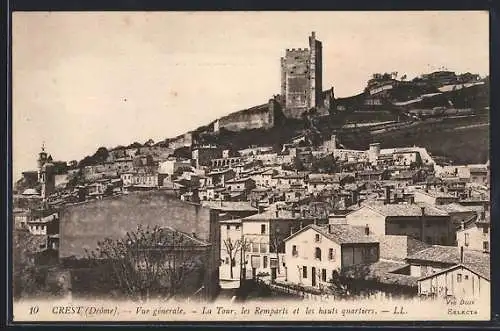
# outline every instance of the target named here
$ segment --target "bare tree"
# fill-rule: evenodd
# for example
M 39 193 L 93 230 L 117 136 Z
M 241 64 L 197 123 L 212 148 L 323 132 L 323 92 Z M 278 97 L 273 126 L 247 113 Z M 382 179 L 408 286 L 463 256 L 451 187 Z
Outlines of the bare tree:
M 276 226 L 274 231 L 273 232 L 270 236 L 270 250 L 274 252 L 276 254 L 277 266 L 277 272 L 279 275 L 280 271 L 280 260 L 279 256 L 280 250 L 284 250 L 284 240 L 287 236 L 287 234 L 282 232 L 279 226 Z
M 143 228 L 140 224 L 136 231 L 127 233 L 125 238 L 117 240 L 107 238 L 103 241 L 98 243 L 98 247 L 95 251 L 87 252 L 90 260 L 94 262 L 109 263 L 115 279 L 120 289 L 131 299 L 148 300 L 153 293 L 167 299 L 182 293 L 187 282 L 196 270 L 201 270 L 203 266 L 200 256 L 205 248 L 204 243 L 183 233 L 170 228 L 150 227 Z
M 243 276 L 247 277 L 246 276 L 246 263 L 247 265 L 246 257 L 246 253 L 250 251 L 250 248 L 253 243 L 253 240 L 251 240 L 242 236 L 240 240 L 240 250 L 239 248 L 240 256 L 240 280 L 243 279 Z
M 230 277 L 232 280 L 233 276 L 233 267 L 234 267 L 236 263 L 235 262 L 237 254 L 239 253 L 242 248 L 243 241 L 241 239 L 235 240 L 233 240 L 230 238 L 223 240 L 224 246 L 227 253 L 229 257 L 230 263 Z

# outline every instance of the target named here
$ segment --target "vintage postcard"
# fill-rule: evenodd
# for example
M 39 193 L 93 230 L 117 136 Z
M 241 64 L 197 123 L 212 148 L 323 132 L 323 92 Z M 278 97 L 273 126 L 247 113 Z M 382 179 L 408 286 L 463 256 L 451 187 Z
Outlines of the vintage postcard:
M 369 321 L 490 320 L 489 12 L 485 11 L 341 12 L 13 12 L 12 17 L 13 146 L 12 289 L 14 322 L 127 321 L 161 322 L 180 321 Z

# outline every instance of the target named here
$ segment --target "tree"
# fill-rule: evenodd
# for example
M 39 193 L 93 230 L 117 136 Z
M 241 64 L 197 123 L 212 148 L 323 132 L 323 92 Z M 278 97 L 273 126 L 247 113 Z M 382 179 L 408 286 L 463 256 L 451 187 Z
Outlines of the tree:
M 281 249 L 284 252 L 284 240 L 287 236 L 287 234 L 282 232 L 280 228 L 277 226 L 270 237 L 270 249 L 276 254 L 277 264 L 277 272 L 279 275 L 280 271 L 280 262 L 279 255 Z
M 305 170 L 305 166 L 301 159 L 299 157 L 295 157 L 294 162 L 294 169 L 298 171 L 303 171 Z
M 49 294 L 49 290 L 44 281 L 44 271 L 35 265 L 35 256 L 38 251 L 40 251 L 40 245 L 44 243 L 45 239 L 41 236 L 34 236 L 26 229 L 17 229 L 13 231 L 12 253 L 13 269 L 12 277 L 13 282 L 12 286 L 13 298 L 28 297 L 43 293 L 45 296 Z
M 343 298 L 347 296 L 348 296 L 349 292 L 346 284 L 344 284 L 341 280 L 340 275 L 337 271 L 333 271 L 332 274 L 332 278 L 330 279 L 329 280 L 327 288 L 328 292 L 334 295 L 334 297 L 338 297 Z
M 312 165 L 312 171 L 317 172 L 335 173 L 338 172 L 338 158 L 336 158 L 332 155 L 331 154 L 319 159 L 314 159 Z
M 104 162 L 106 161 L 109 155 L 109 151 L 104 147 L 99 147 L 98 149 L 93 156 L 94 159 L 96 163 Z
M 240 249 L 239 248 L 240 254 L 240 280 L 247 276 L 246 275 L 246 265 L 248 261 L 246 259 L 246 252 L 250 252 L 250 247 L 253 243 L 253 241 L 249 239 L 242 236 L 241 240 Z
M 15 230 L 13 236 L 13 294 L 14 298 L 20 297 L 26 292 L 30 293 L 34 292 L 36 288 L 36 284 L 34 279 L 35 267 L 33 259 L 33 255 L 28 248 L 28 242 L 30 235 L 29 230 Z
M 82 184 L 83 182 L 83 177 L 82 172 L 80 167 L 77 171 L 70 176 L 67 177 L 69 177 L 67 186 L 71 188 Z
M 131 144 L 127 147 L 130 148 L 139 148 L 143 146 L 138 142 L 135 142 Z
M 235 240 L 229 238 L 224 240 L 223 239 L 224 246 L 227 254 L 228 254 L 230 261 L 230 278 L 233 279 L 233 268 L 236 264 L 235 262 L 237 255 L 240 251 L 242 248 L 243 241 L 241 239 Z
M 187 285 L 188 279 L 192 279 L 195 272 L 203 270 L 203 263 L 200 259 L 201 254 L 199 248 L 203 249 L 199 242 L 183 233 L 170 228 L 152 227 L 139 225 L 136 231 L 126 233 L 125 238 L 117 240 L 108 238 L 98 243 L 98 248 L 88 253 L 89 261 L 96 263 L 101 262 L 109 265 L 113 271 L 113 276 L 118 286 L 129 299 L 136 300 L 148 300 L 153 294 L 167 299 L 184 293 L 185 286 Z

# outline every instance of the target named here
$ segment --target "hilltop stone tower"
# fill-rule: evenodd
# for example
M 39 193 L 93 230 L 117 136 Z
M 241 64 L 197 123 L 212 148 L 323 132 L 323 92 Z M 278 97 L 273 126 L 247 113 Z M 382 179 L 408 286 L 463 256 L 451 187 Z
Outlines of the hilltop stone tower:
M 314 107 L 318 108 L 323 106 L 324 102 L 322 87 L 322 42 L 316 39 L 314 30 L 309 38 L 309 48 L 290 49 L 286 49 L 286 56 L 281 58 L 281 95 L 284 111 L 284 116 L 292 118 L 301 118 L 302 113 Z
M 41 196 L 44 201 L 55 189 L 55 180 L 54 165 L 52 162 L 52 157 L 45 152 L 45 146 L 43 145 L 37 161 L 38 167 L 38 180 L 41 185 Z

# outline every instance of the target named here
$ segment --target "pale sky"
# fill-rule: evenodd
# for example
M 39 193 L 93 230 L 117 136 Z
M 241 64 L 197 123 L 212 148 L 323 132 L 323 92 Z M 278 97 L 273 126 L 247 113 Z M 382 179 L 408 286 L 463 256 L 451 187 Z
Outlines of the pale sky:
M 360 93 L 373 72 L 396 72 L 407 74 L 409 78 L 444 67 L 457 72 L 472 72 L 487 76 L 489 69 L 488 12 L 428 12 L 143 12 L 13 13 L 12 49 L 13 95 L 13 175 L 16 180 L 24 170 L 35 170 L 37 154 L 43 141 L 55 160 L 78 160 L 94 152 L 99 146 L 112 147 L 138 141 L 142 143 L 150 138 L 157 141 L 183 133 L 229 113 L 263 103 L 280 91 L 280 58 L 287 48 L 306 48 L 311 31 L 316 31 L 317 38 L 323 42 L 323 89 L 334 87 L 337 98 Z

